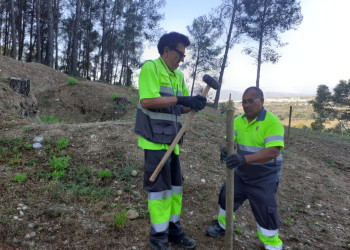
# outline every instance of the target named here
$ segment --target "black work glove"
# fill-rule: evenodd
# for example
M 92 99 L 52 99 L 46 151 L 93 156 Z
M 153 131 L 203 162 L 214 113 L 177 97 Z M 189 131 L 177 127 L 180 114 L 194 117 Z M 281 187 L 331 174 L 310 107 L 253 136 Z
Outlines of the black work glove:
M 177 103 L 178 104 L 182 105 L 186 107 L 190 107 L 192 109 L 196 111 L 202 110 L 205 107 L 206 103 L 206 97 L 200 96 L 202 95 L 196 95 L 198 96 L 191 97 L 187 96 L 189 97 L 180 96 L 182 97 L 177 97 L 178 100 Z
M 220 156 L 220 162 L 222 163 L 226 161 L 227 153 L 227 149 L 228 148 L 224 147 L 221 149 Z
M 240 167 L 246 165 L 246 160 L 244 156 L 243 155 L 233 154 L 227 158 L 226 163 L 228 168 L 231 169 L 238 167 Z

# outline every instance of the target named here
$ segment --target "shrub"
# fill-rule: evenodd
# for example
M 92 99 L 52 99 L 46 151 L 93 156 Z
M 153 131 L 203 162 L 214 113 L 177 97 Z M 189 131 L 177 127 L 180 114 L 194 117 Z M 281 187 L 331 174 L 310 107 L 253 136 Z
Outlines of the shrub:
M 322 131 L 325 127 L 323 124 L 323 123 L 322 119 L 319 118 L 317 119 L 313 122 L 312 121 L 311 126 L 312 130 L 318 131 Z
M 75 85 L 77 83 L 77 79 L 76 79 L 72 77 L 71 77 L 67 79 L 69 85 Z
M 115 100 L 119 97 L 118 93 L 115 93 L 112 95 L 112 99 Z
M 111 176 L 111 171 L 109 170 L 101 170 L 103 171 L 98 171 L 98 173 L 99 177 L 104 178 L 110 178 Z
M 125 211 L 118 213 L 117 213 L 116 217 L 114 219 L 114 223 L 117 227 L 121 227 L 121 228 L 125 227 L 126 223 L 126 209 L 123 210 Z
M 14 177 L 14 181 L 21 182 L 22 182 L 27 178 L 26 174 L 18 174 Z
M 67 148 L 67 147 L 69 143 L 69 139 L 61 138 L 57 141 L 56 146 L 57 144 L 57 149 L 59 150 Z
M 56 179 L 63 177 L 65 173 L 65 170 L 68 166 L 69 161 L 70 157 L 71 156 L 63 157 L 59 157 L 53 156 L 52 159 L 49 160 L 50 166 L 54 168 L 55 169 L 52 173 L 51 176 Z
M 48 116 L 44 114 L 42 120 L 42 121 L 46 122 L 50 122 L 54 123 L 55 122 L 59 122 L 59 119 L 57 118 L 53 115 L 48 115 Z

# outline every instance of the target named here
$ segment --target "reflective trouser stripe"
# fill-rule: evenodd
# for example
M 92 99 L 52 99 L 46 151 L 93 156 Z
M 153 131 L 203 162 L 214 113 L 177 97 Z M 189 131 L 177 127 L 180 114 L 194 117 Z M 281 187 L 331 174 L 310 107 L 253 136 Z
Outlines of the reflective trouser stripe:
M 181 209 L 182 199 L 182 193 L 173 193 L 172 196 L 171 213 L 171 220 L 172 222 L 176 222 L 180 220 Z
M 169 225 L 169 222 L 176 222 L 180 221 L 181 208 L 182 204 L 182 187 L 173 186 L 171 191 L 167 190 L 162 192 L 150 192 L 148 196 L 149 197 L 148 202 L 148 209 L 150 214 L 150 218 L 152 226 L 156 232 L 162 232 L 168 229 Z M 172 192 L 170 198 L 169 196 L 169 192 Z M 156 198 L 161 198 L 157 201 Z
M 258 230 L 257 228 L 259 238 L 262 243 L 264 244 L 265 248 L 265 249 L 272 250 L 281 250 L 283 245 L 281 240 L 278 237 L 278 229 L 274 230 L 268 230 L 263 228 L 258 225 Z
M 218 222 L 221 227 L 221 228 L 226 229 L 226 211 L 220 207 L 219 208 Z M 233 221 L 235 220 L 235 216 L 233 214 Z

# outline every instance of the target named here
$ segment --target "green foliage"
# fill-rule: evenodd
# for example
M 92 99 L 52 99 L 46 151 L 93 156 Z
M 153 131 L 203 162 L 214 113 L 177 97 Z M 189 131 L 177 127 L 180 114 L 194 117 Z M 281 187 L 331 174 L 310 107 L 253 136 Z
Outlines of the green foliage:
M 67 79 L 69 85 L 75 85 L 77 83 L 77 79 L 76 79 L 72 77 L 71 77 Z
M 323 124 L 323 119 L 320 118 L 316 119 L 313 123 L 312 121 L 311 126 L 312 130 L 318 131 L 322 131 L 325 127 Z
M 98 176 L 102 178 L 110 178 L 111 176 L 111 171 L 109 170 L 100 170 L 102 171 L 98 171 Z
M 57 142 L 56 144 L 57 150 L 59 150 L 67 148 L 67 147 L 69 143 L 69 139 L 64 138 L 60 138 Z
M 317 89 L 317 94 L 315 99 L 309 102 L 312 104 L 314 110 L 317 114 L 316 120 L 313 126 L 316 130 L 324 129 L 323 124 L 322 124 L 326 119 L 337 120 L 340 122 L 343 120 L 348 121 L 350 120 L 350 78 L 347 83 L 345 80 L 340 80 L 334 89 L 334 93 L 332 94 L 327 85 L 319 85 Z M 347 130 L 343 124 L 343 128 Z
M 45 115 L 44 113 L 42 120 L 42 121 L 47 122 L 53 123 L 58 122 L 60 122 L 58 118 L 57 118 L 53 115 Z
M 288 226 L 289 227 L 295 224 L 295 222 L 293 218 L 288 218 L 282 221 L 284 225 Z
M 123 209 L 125 210 L 121 212 L 116 214 L 115 218 L 114 219 L 114 223 L 117 227 L 124 228 L 126 224 L 126 209 Z
M 118 93 L 114 93 L 113 95 L 112 93 L 112 99 L 115 100 L 119 97 L 119 94 Z
M 28 143 L 29 144 L 25 144 L 24 147 L 25 149 L 29 150 L 33 148 L 33 145 Z
M 52 157 L 49 161 L 50 166 L 54 168 L 54 170 L 51 175 L 52 175 L 52 177 L 56 179 L 61 178 L 65 175 L 65 171 L 68 166 L 69 162 L 70 156 L 64 157 L 60 157 L 52 156 Z
M 22 182 L 27 178 L 26 174 L 18 174 L 14 177 L 14 181 L 21 182 Z
M 24 132 L 28 132 L 29 130 L 28 126 L 25 126 L 23 129 Z

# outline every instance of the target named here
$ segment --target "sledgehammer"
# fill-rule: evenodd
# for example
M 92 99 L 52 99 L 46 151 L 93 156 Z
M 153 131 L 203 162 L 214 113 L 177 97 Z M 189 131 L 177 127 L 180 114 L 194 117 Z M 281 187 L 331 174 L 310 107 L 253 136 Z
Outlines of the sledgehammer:
M 197 111 L 191 110 L 188 115 L 186 120 L 184 124 L 174 139 L 170 146 L 155 170 L 149 180 L 153 183 L 159 173 L 162 169 L 165 163 L 168 159 L 171 154 L 186 130 L 187 130 L 196 112 Z M 206 97 L 211 87 L 212 88 L 216 90 L 219 86 L 219 84 L 217 81 L 207 74 L 206 73 L 203 77 L 203 81 L 207 84 L 203 91 L 201 95 L 204 97 Z

